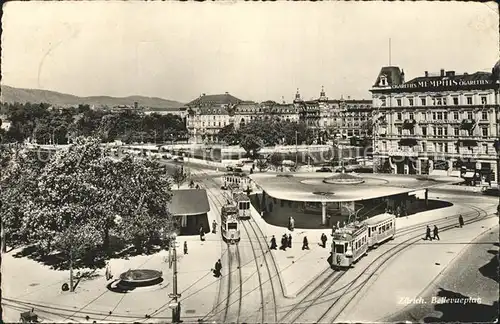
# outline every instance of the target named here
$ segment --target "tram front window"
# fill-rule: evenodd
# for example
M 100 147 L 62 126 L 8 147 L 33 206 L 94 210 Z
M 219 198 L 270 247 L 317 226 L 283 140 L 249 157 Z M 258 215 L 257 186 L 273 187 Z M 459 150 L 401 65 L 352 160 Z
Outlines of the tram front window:
M 236 230 L 237 228 L 237 224 L 235 223 L 228 223 L 228 230 Z
M 339 254 L 343 254 L 344 252 L 344 246 L 339 244 L 335 244 L 335 253 Z

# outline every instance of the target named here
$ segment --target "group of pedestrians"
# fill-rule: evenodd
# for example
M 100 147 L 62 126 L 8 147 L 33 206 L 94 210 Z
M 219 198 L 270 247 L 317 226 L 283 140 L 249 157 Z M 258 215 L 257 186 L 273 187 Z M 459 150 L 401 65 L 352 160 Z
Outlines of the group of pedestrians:
M 426 233 L 425 240 L 431 240 L 429 241 L 436 240 L 440 240 L 439 234 L 439 230 L 437 226 L 435 224 L 432 232 L 433 236 L 431 236 L 431 230 L 428 224 L 426 228 Z M 459 215 L 458 221 L 460 229 L 461 228 L 464 226 L 464 220 L 462 215 Z
M 286 251 L 287 248 L 292 248 L 292 238 L 291 234 L 286 235 L 286 233 L 282 235 L 280 250 Z M 277 250 L 277 247 L 278 248 L 276 239 L 274 235 L 272 235 L 272 237 L 270 241 L 270 249 L 273 250 Z M 304 236 L 302 244 L 302 250 L 308 250 L 310 249 L 308 240 L 307 236 Z M 321 247 L 326 248 L 327 237 L 323 232 L 320 239 L 321 241 Z

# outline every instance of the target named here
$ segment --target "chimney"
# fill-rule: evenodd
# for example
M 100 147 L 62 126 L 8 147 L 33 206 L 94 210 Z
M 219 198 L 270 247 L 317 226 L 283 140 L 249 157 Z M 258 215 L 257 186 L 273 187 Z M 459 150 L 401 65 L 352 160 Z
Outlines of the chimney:
M 445 76 L 445 71 L 446 70 L 442 69 L 440 71 L 440 76 L 443 77 Z
M 428 77 L 429 76 L 428 71 L 425 71 L 425 77 Z
M 348 100 L 350 100 L 350 98 L 352 97 L 348 96 Z
M 447 77 L 451 77 L 455 76 L 455 71 L 447 71 L 446 74 Z
M 228 93 L 230 92 L 225 92 L 226 95 L 230 94 Z
M 202 93 L 201 97 L 202 95 L 202 97 L 206 95 L 205 93 Z
M 466 72 L 464 72 L 463 75 L 466 76 L 469 74 Z
M 401 80 L 402 85 L 405 81 L 405 74 L 403 68 L 401 71 L 401 76 L 400 74 Z

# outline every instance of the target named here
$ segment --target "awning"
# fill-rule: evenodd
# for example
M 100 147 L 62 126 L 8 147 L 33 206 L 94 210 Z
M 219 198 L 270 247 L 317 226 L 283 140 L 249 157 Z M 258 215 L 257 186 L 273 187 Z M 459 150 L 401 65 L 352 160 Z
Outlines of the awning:
M 465 178 L 473 178 L 475 176 L 475 172 L 467 172 L 465 173 L 464 173 L 462 177 Z
M 170 213 L 174 216 L 187 216 L 208 213 L 210 209 L 206 189 L 182 189 L 180 190 L 172 190 L 172 199 L 170 203 L 169 208 Z

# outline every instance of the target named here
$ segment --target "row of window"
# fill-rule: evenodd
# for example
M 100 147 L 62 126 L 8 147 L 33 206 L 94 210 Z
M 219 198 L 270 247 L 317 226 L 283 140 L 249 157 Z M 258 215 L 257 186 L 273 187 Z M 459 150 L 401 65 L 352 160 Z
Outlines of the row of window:
M 432 127 L 432 136 L 448 136 L 448 127 Z M 458 127 L 453 127 L 453 136 L 467 136 L 469 135 L 466 130 L 462 130 Z M 407 130 L 409 134 L 403 134 L 403 127 L 397 127 L 397 135 L 415 135 L 415 130 L 411 129 Z M 486 137 L 490 136 L 490 131 L 488 127 L 481 127 L 480 136 Z M 420 135 L 424 136 L 428 136 L 427 127 L 421 127 L 421 133 Z
M 461 114 L 457 111 L 450 113 L 443 111 L 433 111 L 435 112 L 419 113 L 416 114 L 421 114 L 422 120 L 448 120 L 448 117 L 452 117 L 451 120 L 460 120 Z M 489 111 L 483 110 L 481 113 L 481 120 L 489 120 Z M 466 112 L 466 119 L 474 119 L 474 112 L 470 111 Z M 415 118 L 415 112 L 410 112 L 404 115 L 409 117 L 407 119 L 414 120 Z M 403 112 L 396 112 L 396 120 L 403 120 Z M 429 115 L 429 119 L 427 118 L 427 114 Z
M 426 106 L 429 104 L 432 106 L 439 106 L 451 104 L 454 105 L 458 105 L 462 102 L 462 104 L 473 105 L 475 101 L 472 95 L 465 96 L 465 100 L 460 100 L 461 98 L 457 96 L 453 96 L 450 101 L 448 97 L 435 97 L 429 98 L 426 96 L 422 96 L 417 98 L 411 97 L 406 98 L 408 106 L 414 106 L 418 105 L 422 106 Z M 489 104 L 488 96 L 484 95 L 480 97 L 480 104 L 485 105 Z M 405 102 L 404 103 L 404 98 L 396 98 L 396 102 L 397 106 L 403 106 Z M 386 98 L 383 97 L 379 99 L 382 107 L 387 106 Z
M 358 240 L 354 242 L 354 246 L 355 250 L 357 250 L 364 246 L 367 242 L 367 238 L 365 235 L 359 239 Z
M 420 146 L 416 146 L 412 147 L 409 151 L 418 152 L 432 152 L 445 153 L 456 152 L 456 147 L 454 142 L 450 143 L 450 142 L 441 143 L 443 142 L 431 143 L 422 142 Z M 459 153 L 466 153 L 470 154 L 476 152 L 483 154 L 495 153 L 493 148 L 490 144 L 486 144 L 482 143 L 481 146 L 475 147 L 469 147 L 465 146 L 459 147 Z M 382 151 L 388 151 L 387 143 L 383 142 L 381 146 Z M 398 149 L 402 150 L 402 146 L 398 144 Z

